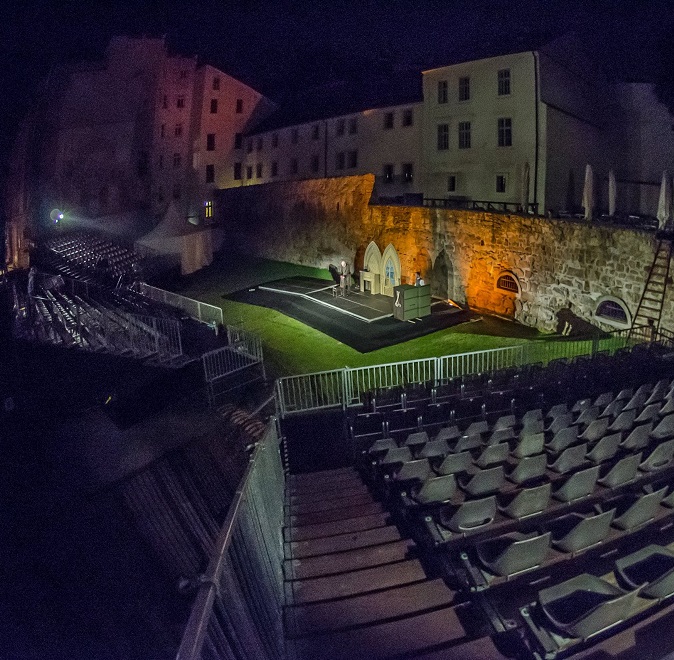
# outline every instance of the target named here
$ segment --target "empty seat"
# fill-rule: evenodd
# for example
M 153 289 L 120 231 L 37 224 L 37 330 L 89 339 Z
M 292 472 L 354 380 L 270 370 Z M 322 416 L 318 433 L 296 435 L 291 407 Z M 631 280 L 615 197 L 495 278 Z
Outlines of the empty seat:
M 404 463 L 412 460 L 412 455 L 409 447 L 401 447 L 389 448 L 379 462 L 380 466 L 391 466 Z
M 553 463 L 548 466 L 550 470 L 561 474 L 570 472 L 575 470 L 581 466 L 586 462 L 587 446 L 587 442 L 573 447 L 569 447 L 562 452 Z
M 637 494 L 627 496 L 617 503 L 616 510 L 616 516 L 613 521 L 613 526 L 626 531 L 629 531 L 646 523 L 653 519 L 657 512 L 661 501 L 667 489 L 666 486 L 656 491 L 645 494 Z
M 427 458 L 408 461 L 402 464 L 400 468 L 393 473 L 393 479 L 397 482 L 403 483 L 413 481 L 423 482 L 431 475 L 431 467 Z
M 609 424 L 609 418 L 600 418 L 591 422 L 579 436 L 579 440 L 584 441 L 589 443 L 593 443 L 602 438 L 607 431 Z
M 411 494 L 412 499 L 418 503 L 425 505 L 449 502 L 456 492 L 456 482 L 454 474 L 449 474 L 427 478 L 420 487 Z
M 615 398 L 616 398 L 616 400 L 628 401 L 633 396 L 634 392 L 633 388 L 626 388 L 621 390 Z
M 656 419 L 658 415 L 662 405 L 658 402 L 646 406 L 639 414 L 635 419 L 635 423 L 639 423 L 651 421 Z
M 547 456 L 542 453 L 537 455 L 521 458 L 512 470 L 507 476 L 508 480 L 518 485 L 541 478 L 546 474 L 547 464 Z
M 570 475 L 560 487 L 553 493 L 553 497 L 563 502 L 568 502 L 588 496 L 592 493 L 596 484 L 599 474 L 600 466 L 594 466 Z
M 586 516 L 579 513 L 570 513 L 548 524 L 548 528 L 551 532 L 553 545 L 563 551 L 573 554 L 580 552 L 600 543 L 608 536 L 611 523 L 615 514 L 615 508 L 592 516 Z
M 665 440 L 674 437 L 674 414 L 671 414 L 664 417 L 651 433 L 651 437 L 661 440 Z
M 446 441 L 442 439 L 436 439 L 428 442 L 419 450 L 419 457 L 427 458 L 431 459 L 445 456 L 449 453 L 449 448 Z
M 566 403 L 561 403 L 555 405 L 551 407 L 546 416 L 549 419 L 553 419 L 561 415 L 567 414 L 569 412 L 568 407 Z
M 437 440 L 444 440 L 449 442 L 458 438 L 462 435 L 460 431 L 457 426 L 453 425 L 454 426 L 444 427 L 440 429 L 434 439 Z
M 616 418 L 622 411 L 625 405 L 625 401 L 616 399 L 607 404 L 606 406 L 600 414 L 599 416 L 600 418 L 607 417 L 612 420 Z
M 570 446 L 574 444 L 578 441 L 578 426 L 569 426 L 558 431 L 550 441 L 545 445 L 548 450 L 553 453 L 558 453 Z
M 418 450 L 422 446 L 426 444 L 430 440 L 426 431 L 418 431 L 408 435 L 406 440 L 404 444 L 409 447 L 413 451 Z
M 622 441 L 621 446 L 622 449 L 630 451 L 638 451 L 646 447 L 650 441 L 650 435 L 653 427 L 651 421 L 650 423 L 635 427 L 626 438 Z
M 639 466 L 639 469 L 647 472 L 661 469 L 669 465 L 674 457 L 674 438 L 658 444 L 653 451 L 644 460 Z
M 562 414 L 552 420 L 549 425 L 545 430 L 545 431 L 554 435 L 561 430 L 566 428 L 572 425 L 573 419 L 572 413 L 565 413 L 567 414 Z
M 641 461 L 642 454 L 641 452 L 622 459 L 615 464 L 604 477 L 598 479 L 598 483 L 608 488 L 615 488 L 630 482 L 635 479 L 637 474 L 639 465 Z
M 375 459 L 381 458 L 388 450 L 398 448 L 398 446 L 394 439 L 390 438 L 379 438 L 372 444 L 368 450 L 368 454 Z
M 519 490 L 514 497 L 509 497 L 509 501 L 506 504 L 498 506 L 501 512 L 511 518 L 520 519 L 542 512 L 547 508 L 551 493 L 551 484 L 547 483 L 539 486 Z
M 472 422 L 467 428 L 462 435 L 467 436 L 471 436 L 480 435 L 489 431 L 489 426 L 486 420 L 481 420 L 483 421 Z
M 661 408 L 658 413 L 659 417 L 663 417 L 672 413 L 674 413 L 674 396 L 665 400 Z
M 471 500 L 466 501 L 457 507 L 449 509 L 445 508 L 441 510 L 439 518 L 440 524 L 450 530 L 457 533 L 464 533 L 477 530 L 490 524 L 495 519 L 497 507 L 496 498 L 494 495 L 483 499 Z
M 574 424 L 580 425 L 584 424 L 587 425 L 599 417 L 600 410 L 595 406 L 591 406 L 581 411 L 579 415 L 575 418 Z
M 605 408 L 609 404 L 614 401 L 614 397 L 612 392 L 605 392 L 599 395 L 598 395 L 596 399 L 594 400 L 593 405 L 601 408 Z
M 674 594 L 674 553 L 667 548 L 659 545 L 652 544 L 616 561 L 615 566 L 615 572 L 621 578 L 623 583 L 631 589 L 636 589 L 641 587 L 640 596 L 663 600 Z
M 592 407 L 592 400 L 588 398 L 584 398 L 576 401 L 571 408 L 571 412 L 578 414 Z
M 478 448 L 482 446 L 481 435 L 477 435 L 463 436 L 457 439 L 453 445 L 450 445 L 450 451 L 454 453 L 458 453 Z
M 477 466 L 484 468 L 493 465 L 502 463 L 506 461 L 510 450 L 508 443 L 503 443 L 492 445 L 485 447 L 475 462 Z
M 632 429 L 637 415 L 637 409 L 633 409 L 628 411 L 622 411 L 614 420 L 607 429 L 609 432 L 620 431 L 628 431 Z
M 536 420 L 531 420 L 523 423 L 520 431 L 520 436 L 541 433 L 545 431 L 545 425 L 543 419 L 538 419 Z
M 527 570 L 532 569 L 543 564 L 550 545 L 551 533 L 542 534 L 532 533 L 526 534 L 515 532 L 478 544 L 476 550 L 480 562 L 496 575 L 510 577 Z
M 500 429 L 493 431 L 487 440 L 487 445 L 497 444 L 510 441 L 515 439 L 516 437 L 514 430 L 511 428 L 506 428 L 504 429 Z
M 665 380 L 661 380 L 656 383 L 651 392 L 648 398 L 645 402 L 645 405 L 648 406 L 652 404 L 661 402 L 664 399 L 669 388 L 669 383 Z
M 414 409 L 400 410 L 395 409 L 386 414 L 386 427 L 389 434 L 402 435 L 419 428 L 420 422 L 420 416 L 418 411 Z
M 504 469 L 502 465 L 495 467 L 481 470 L 473 474 L 461 475 L 458 479 L 460 487 L 469 495 L 475 497 L 482 496 L 496 492 L 503 486 L 505 479 Z
M 629 400 L 626 404 L 623 409 L 625 411 L 633 409 L 639 410 L 642 408 L 649 396 L 647 392 L 638 390 Z
M 529 410 L 522 414 L 521 421 L 522 425 L 525 426 L 530 422 L 535 420 L 539 420 L 543 419 L 542 409 L 533 409 Z
M 510 429 L 516 425 L 517 421 L 515 415 L 510 414 L 508 415 L 502 416 L 497 419 L 492 426 L 492 432 L 495 431 L 507 429 Z
M 351 427 L 351 435 L 355 438 L 371 436 L 384 436 L 384 419 L 382 413 L 367 413 L 358 415 L 354 418 Z
M 571 637 L 585 639 L 623 620 L 628 616 L 638 594 L 638 590 L 626 592 L 599 578 L 589 574 L 582 574 L 567 581 L 540 591 L 538 595 L 538 602 L 549 621 L 557 628 Z
M 446 456 L 436 471 L 441 475 L 452 474 L 463 472 L 469 469 L 472 464 L 472 455 L 468 451 L 455 454 L 450 453 Z
M 427 405 L 422 414 L 422 423 L 424 427 L 428 429 L 432 428 L 436 428 L 441 425 L 449 423 L 451 421 L 453 412 L 453 405 L 448 402 L 443 403 L 436 403 Z
M 614 433 L 614 434 L 603 436 L 596 444 L 591 451 L 585 457 L 593 463 L 600 463 L 609 460 L 615 456 L 618 450 L 621 441 L 622 435 L 621 433 Z
M 518 442 L 512 452 L 514 457 L 521 458 L 538 454 L 543 453 L 544 443 L 544 433 L 541 432 L 531 434 L 525 433 L 521 434 Z
M 665 495 L 661 501 L 661 504 L 669 508 L 674 508 L 674 488 L 669 494 Z

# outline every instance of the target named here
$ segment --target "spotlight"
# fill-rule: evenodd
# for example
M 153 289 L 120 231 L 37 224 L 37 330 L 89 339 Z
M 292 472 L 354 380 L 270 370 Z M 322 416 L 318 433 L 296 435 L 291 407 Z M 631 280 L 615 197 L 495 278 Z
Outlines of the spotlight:
M 64 212 L 59 209 L 55 208 L 50 212 L 50 217 L 51 221 L 55 224 L 57 224 L 62 220 L 63 220 L 65 216 Z

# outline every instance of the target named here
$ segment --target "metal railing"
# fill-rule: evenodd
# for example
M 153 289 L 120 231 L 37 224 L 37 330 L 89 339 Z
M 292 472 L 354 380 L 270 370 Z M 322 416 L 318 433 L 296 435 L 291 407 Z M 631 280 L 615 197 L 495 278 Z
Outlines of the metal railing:
M 265 660 L 280 660 L 287 657 L 285 646 L 282 616 L 284 601 L 283 574 L 283 528 L 284 476 L 275 421 L 272 419 L 262 440 L 258 443 L 231 505 L 217 540 L 215 551 L 203 575 L 199 577 L 199 588 L 177 654 L 177 660 L 194 660 L 228 658 L 236 660 L 260 659 Z
M 214 323 L 218 325 L 224 324 L 223 312 L 221 308 L 216 306 L 193 299 L 140 282 L 138 285 L 138 292 L 151 299 L 181 309 L 193 318 L 205 323 Z
M 538 215 L 538 203 L 532 203 L 523 204 L 518 202 L 508 202 L 489 200 L 470 200 L 458 198 L 423 198 L 423 205 L 427 207 L 472 210 L 483 210 L 493 212 L 499 212 L 514 213 L 532 215 Z
M 443 381 L 465 375 L 480 373 L 491 372 L 511 367 L 520 366 L 524 363 L 524 346 L 520 345 L 484 351 L 472 352 L 445 356 L 438 358 L 439 366 L 439 372 Z
M 244 329 L 239 326 L 234 326 L 228 325 L 226 329 L 229 346 L 239 351 L 242 351 L 259 361 L 263 361 L 263 352 L 261 338 L 256 334 Z

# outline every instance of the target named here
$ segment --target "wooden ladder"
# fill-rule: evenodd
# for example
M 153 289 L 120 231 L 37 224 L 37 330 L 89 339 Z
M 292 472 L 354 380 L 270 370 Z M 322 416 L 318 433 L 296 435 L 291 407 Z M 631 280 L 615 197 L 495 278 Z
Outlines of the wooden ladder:
M 672 238 L 658 237 L 658 245 L 634 319 L 630 332 L 630 337 L 643 326 L 650 326 L 654 334 L 659 328 L 668 280 L 672 253 Z

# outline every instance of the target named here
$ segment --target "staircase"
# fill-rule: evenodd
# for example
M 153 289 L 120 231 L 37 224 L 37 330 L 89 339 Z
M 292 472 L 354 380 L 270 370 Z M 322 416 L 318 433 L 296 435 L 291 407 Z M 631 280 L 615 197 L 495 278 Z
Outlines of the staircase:
M 659 234 L 657 248 L 633 322 L 629 335 L 631 339 L 635 334 L 644 332 L 644 328 L 650 328 L 650 334 L 658 331 L 660 323 L 669 273 L 672 253 L 672 239 L 671 235 L 664 236 Z

